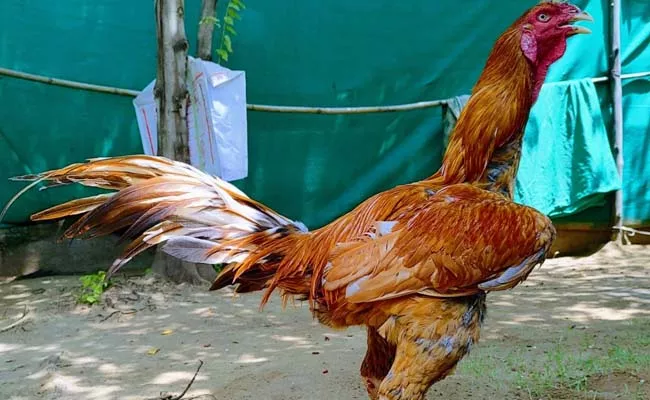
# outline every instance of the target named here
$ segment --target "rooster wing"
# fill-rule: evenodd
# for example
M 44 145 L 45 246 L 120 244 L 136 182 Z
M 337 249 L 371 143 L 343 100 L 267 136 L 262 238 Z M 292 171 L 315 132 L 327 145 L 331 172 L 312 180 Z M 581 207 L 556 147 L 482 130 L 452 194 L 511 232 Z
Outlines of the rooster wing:
M 393 221 L 378 223 L 373 231 L 356 241 L 340 244 L 333 252 L 323 277 L 324 296 L 344 296 L 347 302 L 358 303 L 389 299 L 415 293 L 439 297 L 456 297 L 484 291 L 509 289 L 525 279 L 534 267 L 543 262 L 555 236 L 555 229 L 548 218 L 532 208 L 513 203 L 501 195 L 483 190 L 467 184 L 446 186 L 434 194 L 427 203 L 419 204 L 404 212 Z

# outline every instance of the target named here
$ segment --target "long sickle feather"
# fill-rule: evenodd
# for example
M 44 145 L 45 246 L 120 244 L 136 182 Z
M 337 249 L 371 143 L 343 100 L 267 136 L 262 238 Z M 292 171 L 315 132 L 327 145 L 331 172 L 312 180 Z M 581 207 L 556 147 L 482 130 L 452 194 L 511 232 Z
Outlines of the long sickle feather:
M 48 179 L 47 175 L 37 179 L 28 185 L 13 196 L 5 206 L 0 214 L 0 223 L 2 223 L 4 217 L 9 209 L 17 199 L 21 197 L 25 193 L 43 181 Z

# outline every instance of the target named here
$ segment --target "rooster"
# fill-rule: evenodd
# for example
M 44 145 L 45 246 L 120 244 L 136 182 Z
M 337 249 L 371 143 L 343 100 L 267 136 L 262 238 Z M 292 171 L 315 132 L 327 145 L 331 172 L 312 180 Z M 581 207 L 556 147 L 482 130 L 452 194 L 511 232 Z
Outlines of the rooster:
M 485 314 L 485 292 L 512 288 L 527 277 L 533 267 L 543 262 L 556 233 L 550 219 L 535 210 L 512 202 L 513 180 L 517 169 L 524 126 L 550 65 L 565 53 L 567 37 L 589 31 L 571 24 L 591 17 L 568 3 L 545 2 L 527 11 L 497 41 L 469 101 L 457 123 L 439 171 L 428 179 L 394 188 L 371 197 L 344 216 L 310 233 L 303 224 L 290 220 L 249 197 L 229 183 L 207 175 L 189 165 L 163 158 L 140 155 L 94 159 L 57 170 L 15 178 L 19 180 L 46 181 L 50 187 L 75 183 L 117 191 L 68 202 L 33 215 L 34 222 L 81 216 L 63 235 L 67 238 L 90 238 L 126 229 L 122 237 L 131 242 L 109 270 L 111 274 L 147 248 L 158 245 L 167 253 L 192 263 L 228 264 L 213 283 L 212 290 L 235 284 L 237 293 L 263 290 L 262 307 L 277 288 L 285 301 L 293 296 L 308 300 L 313 313 L 323 324 L 337 329 L 362 324 L 368 328 L 368 350 L 360 371 L 371 398 L 421 400 L 431 385 L 451 373 L 457 363 L 479 339 L 480 326 Z

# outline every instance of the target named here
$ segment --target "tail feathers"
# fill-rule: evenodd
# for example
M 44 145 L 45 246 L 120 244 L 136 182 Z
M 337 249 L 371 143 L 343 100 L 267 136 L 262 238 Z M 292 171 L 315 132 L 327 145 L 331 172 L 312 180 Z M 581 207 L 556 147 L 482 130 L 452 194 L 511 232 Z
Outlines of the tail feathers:
M 163 251 L 172 256 L 193 263 L 206 263 L 207 258 L 206 256 L 215 246 L 215 242 L 208 240 L 196 238 L 189 236 L 181 236 L 179 237 L 173 237 L 166 241 L 162 248 Z
M 111 158 L 92 159 L 85 163 L 33 175 L 25 175 L 14 180 L 43 181 L 50 187 L 74 183 L 113 190 L 118 192 L 74 200 L 32 215 L 34 221 L 52 220 L 73 216 L 81 216 L 63 235 L 67 238 L 81 237 L 90 238 L 105 235 L 127 228 L 121 239 L 130 242 L 121 257 L 114 261 L 108 273 L 113 273 L 141 252 L 153 246 L 165 243 L 163 250 L 176 257 L 187 261 L 205 263 L 223 263 L 236 262 L 246 266 L 242 271 L 257 263 L 266 261 L 271 254 L 274 241 L 291 233 L 308 231 L 303 224 L 291 220 L 251 199 L 233 185 L 218 178 L 210 176 L 189 165 L 159 157 L 137 155 Z M 261 246 L 268 250 L 260 251 Z
M 39 221 L 51 219 L 58 219 L 70 216 L 86 213 L 93 210 L 100 205 L 104 203 L 112 197 L 114 193 L 109 193 L 107 194 L 103 194 L 71 201 L 48 209 L 45 214 L 42 212 L 32 215 L 31 219 L 34 221 Z
M 113 190 L 118 190 L 157 176 L 169 175 L 176 173 L 175 168 L 177 163 L 166 158 L 141 155 L 134 155 L 110 158 L 96 158 L 90 159 L 85 163 L 76 163 L 60 169 L 47 171 L 42 173 L 19 176 L 11 179 L 17 181 L 35 181 L 41 179 L 47 180 L 45 188 L 71 184 L 79 182 L 86 186 L 90 186 Z
M 182 225 L 180 224 L 168 221 L 164 221 L 153 228 L 147 231 L 138 237 L 127 246 L 120 257 L 115 260 L 109 269 L 107 275 L 111 276 L 136 256 L 146 250 L 169 239 L 171 234 L 175 231 L 177 232 L 182 229 Z
M 238 279 L 235 279 L 237 264 L 233 263 L 226 266 L 219 274 L 212 284 L 209 290 L 218 290 L 230 285 L 237 284 L 235 291 L 237 293 L 246 293 L 264 289 L 268 287 L 269 281 L 273 278 L 275 271 L 272 269 L 267 269 L 260 267 L 254 269 L 250 269 L 246 272 L 240 275 Z
M 298 296 L 302 298 L 308 298 L 310 294 L 312 278 L 311 265 L 318 261 L 314 256 L 321 253 L 313 250 L 313 236 L 293 228 L 284 228 L 273 229 L 236 239 L 224 244 L 215 254 L 221 253 L 223 262 L 229 262 L 234 259 L 235 263 L 226 266 L 212 284 L 210 290 L 217 290 L 230 285 L 238 285 L 236 292 L 243 292 L 266 289 L 261 301 L 262 306 L 269 300 L 270 296 L 276 288 L 280 289 L 284 300 L 289 296 Z M 238 253 L 232 253 L 235 249 Z

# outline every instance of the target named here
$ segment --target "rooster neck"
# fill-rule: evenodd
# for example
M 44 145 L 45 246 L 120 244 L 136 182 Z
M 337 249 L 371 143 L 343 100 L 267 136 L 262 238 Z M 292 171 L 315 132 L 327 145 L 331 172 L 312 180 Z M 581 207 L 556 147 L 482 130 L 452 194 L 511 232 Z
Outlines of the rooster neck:
M 526 59 L 531 79 L 529 83 L 530 102 L 528 107 L 522 107 L 522 111 L 525 111 L 525 117 L 522 125 L 517 127 L 510 139 L 501 146 L 496 147 L 479 182 L 487 184 L 487 189 L 502 194 L 511 200 L 514 200 L 514 188 L 522 151 L 524 130 L 532 107 L 536 101 L 551 65 L 565 53 L 566 42 L 562 42 L 549 51 L 545 52 L 541 59 L 535 64 Z M 525 70 L 522 65 L 521 71 Z
M 530 105 L 527 109 L 524 123 L 513 134 L 509 141 L 495 149 L 488 163 L 486 168 L 479 181 L 483 183 L 487 183 L 488 190 L 500 193 L 512 201 L 514 197 L 514 188 L 522 151 L 524 130 L 532 106 L 536 101 L 549 69 L 551 62 L 542 62 L 540 65 L 531 67 L 532 81 L 532 95 Z
M 507 154 L 518 158 L 517 146 L 509 147 L 512 143 L 521 142 L 524 128 L 534 101 L 536 73 L 520 50 L 518 34 L 512 33 L 503 35 L 497 42 L 476 85 L 468 102 L 462 111 L 454 130 L 450 136 L 449 145 L 445 153 L 440 171 L 435 176 L 442 177 L 445 184 L 480 181 L 486 174 L 486 169 L 490 164 L 501 171 L 504 167 L 500 163 L 495 164 Z M 508 152 L 499 150 L 508 147 Z M 516 168 L 518 161 L 511 166 Z

